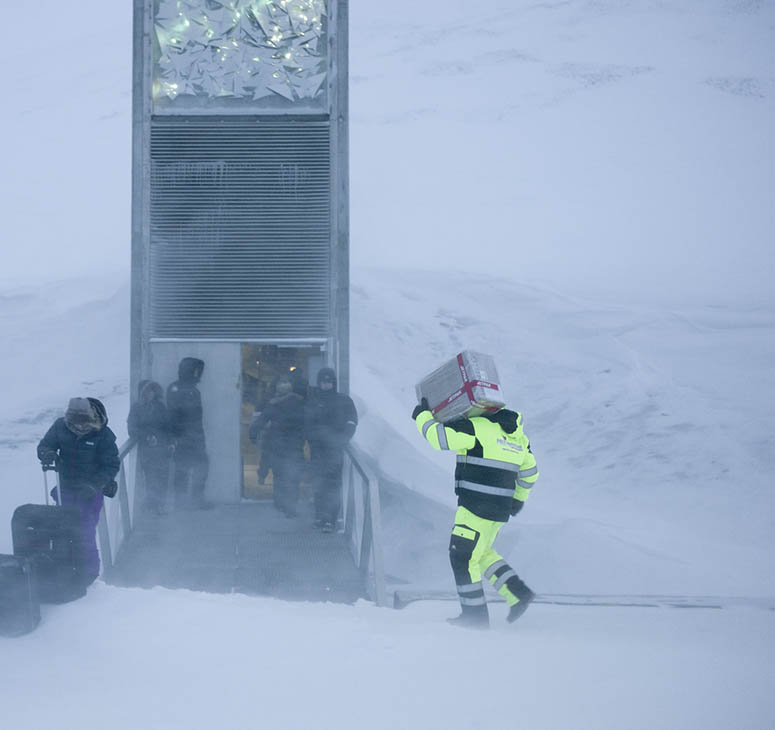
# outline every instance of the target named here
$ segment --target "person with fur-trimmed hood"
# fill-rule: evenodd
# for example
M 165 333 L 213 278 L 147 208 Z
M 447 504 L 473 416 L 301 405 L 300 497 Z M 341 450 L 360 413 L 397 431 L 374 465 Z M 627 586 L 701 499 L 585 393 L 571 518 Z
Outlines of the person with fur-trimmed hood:
M 175 473 L 174 480 L 176 508 L 210 509 L 213 505 L 205 500 L 204 495 L 207 477 L 209 472 L 209 459 L 207 455 L 203 422 L 203 413 L 200 390 L 196 387 L 202 376 L 205 363 L 200 359 L 185 356 L 179 363 L 178 373 L 179 378 L 167 388 L 167 405 L 172 431 L 176 442 L 175 455 Z
M 58 472 L 62 504 L 77 506 L 81 516 L 81 529 L 82 561 L 85 585 L 89 585 L 99 576 L 100 564 L 96 540 L 96 531 L 104 496 L 113 496 L 115 492 L 115 479 L 120 467 L 120 463 L 115 435 L 108 426 L 108 419 L 105 407 L 99 399 L 87 397 L 71 398 L 64 416 L 56 420 L 38 444 L 37 455 L 44 467 L 55 465 Z M 59 490 L 53 489 L 52 495 L 59 504 Z
M 144 475 L 145 487 L 144 510 L 158 515 L 165 515 L 169 475 L 169 462 L 172 448 L 171 426 L 162 388 L 158 383 L 148 380 L 141 380 L 138 387 L 139 398 L 131 407 L 127 421 L 128 435 L 138 441 L 138 459 Z
M 314 499 L 315 515 L 315 526 L 321 528 L 323 532 L 334 532 L 341 507 L 341 482 L 345 447 L 355 433 L 358 421 L 355 405 L 349 396 L 337 392 L 337 380 L 335 371 L 329 367 L 324 367 L 317 374 L 317 388 L 312 391 L 306 410 L 305 429 L 310 448 L 311 466 L 315 487 Z

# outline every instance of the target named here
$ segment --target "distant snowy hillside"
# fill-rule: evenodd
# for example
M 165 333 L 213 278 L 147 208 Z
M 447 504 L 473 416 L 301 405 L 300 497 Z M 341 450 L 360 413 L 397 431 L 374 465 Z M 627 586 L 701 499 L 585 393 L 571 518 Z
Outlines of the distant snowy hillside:
M 543 474 L 524 512 L 505 528 L 498 546 L 539 592 L 719 594 L 775 595 L 772 567 L 772 385 L 773 311 L 715 310 L 679 311 L 600 306 L 508 280 L 413 272 L 357 271 L 353 291 L 353 386 L 362 417 L 357 438 L 391 485 L 383 493 L 385 545 L 390 576 L 427 588 L 453 589 L 446 553 L 452 507 L 451 458 L 426 448 L 409 418 L 415 378 L 464 345 L 495 353 L 511 403 L 523 411 Z M 4 726 L 27 730 L 53 726 L 89 730 L 204 730 L 263 725 L 291 730 L 426 729 L 530 726 L 543 729 L 766 728 L 772 715 L 773 612 L 751 605 L 709 609 L 534 605 L 514 627 L 504 623 L 505 605 L 493 604 L 490 635 L 448 627 L 443 619 L 457 613 L 455 602 L 420 602 L 398 612 L 373 606 L 295 603 L 248 596 L 116 588 L 97 582 L 84 599 L 64 606 L 44 606 L 42 626 L 22 639 L 0 639 L 0 701 Z M 10 550 L 9 516 L 17 504 L 41 499 L 41 476 L 34 454 L 34 443 L 71 394 L 87 393 L 105 398 L 115 428 L 122 438 L 127 408 L 126 286 L 114 293 L 83 281 L 63 282 L 43 292 L 0 291 L 7 313 L 0 334 L 14 347 L 2 360 L 0 379 L 13 385 L 0 424 L 0 553 Z M 464 656 L 488 671 L 465 671 L 466 699 L 459 697 Z M 488 708 L 487 697 L 508 698 L 504 708 Z
M 569 291 L 686 303 L 772 301 L 775 164 L 775 3 L 753 0 L 573 0 L 546 2 L 431 0 L 421 3 L 401 1 L 382 4 L 352 3 L 351 58 L 353 260 L 359 264 L 465 270 L 536 281 Z
M 775 507 L 770 488 L 775 462 L 772 363 L 775 359 L 775 314 L 774 310 L 703 308 L 692 310 L 614 307 L 567 297 L 514 280 L 416 271 L 357 270 L 352 278 L 352 389 L 362 417 L 356 440 L 372 458 L 386 485 L 385 535 L 389 574 L 398 580 L 433 588 L 450 587 L 445 545 L 454 503 L 452 487 L 453 456 L 433 452 L 419 437 L 409 416 L 415 400 L 414 384 L 420 377 L 465 347 L 494 353 L 511 406 L 522 411 L 542 475 L 525 510 L 503 533 L 503 549 L 541 592 L 775 595 L 773 563 Z M 0 334 L 13 344 L 13 356 L 4 358 L 0 375 L 11 387 L 0 429 L 0 467 L 6 487 L 0 500 L 0 524 L 7 524 L 14 506 L 42 494 L 41 475 L 34 456 L 34 444 L 71 395 L 87 394 L 105 398 L 115 430 L 123 439 L 128 402 L 128 306 L 126 286 L 115 292 L 83 279 L 42 291 L 0 292 L 12 316 L 0 323 Z M 0 551 L 10 549 L 10 534 L 0 531 Z
M 544 591 L 591 591 L 775 594 L 775 571 L 771 562 L 775 505 L 770 489 L 775 465 L 772 364 L 775 360 L 775 314 L 772 310 L 704 308 L 691 310 L 615 307 L 556 294 L 517 281 L 426 272 L 356 272 L 353 293 L 353 390 L 365 415 L 358 438 L 385 473 L 414 490 L 450 506 L 455 504 L 450 485 L 454 458 L 431 450 L 416 433 L 408 416 L 415 399 L 414 382 L 464 347 L 494 353 L 511 407 L 522 411 L 542 475 L 526 508 L 503 535 L 519 535 L 511 556 Z

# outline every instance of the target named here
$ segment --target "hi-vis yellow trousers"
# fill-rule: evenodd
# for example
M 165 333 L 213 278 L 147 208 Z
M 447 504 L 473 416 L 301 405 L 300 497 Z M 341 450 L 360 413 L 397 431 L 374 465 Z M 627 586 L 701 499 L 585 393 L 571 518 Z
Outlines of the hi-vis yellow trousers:
M 459 507 L 456 514 L 449 547 L 450 559 L 455 579 L 459 599 L 465 613 L 475 611 L 477 607 L 487 607 L 482 582 L 482 577 L 486 578 L 505 599 L 509 606 L 516 605 L 528 589 L 511 567 L 492 547 L 499 532 L 504 523 L 480 518 L 464 507 Z

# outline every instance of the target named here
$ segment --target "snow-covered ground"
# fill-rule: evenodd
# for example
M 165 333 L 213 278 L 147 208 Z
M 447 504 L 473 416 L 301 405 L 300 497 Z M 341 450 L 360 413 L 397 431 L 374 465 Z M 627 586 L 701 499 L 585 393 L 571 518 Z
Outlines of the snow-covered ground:
M 358 438 L 384 479 L 386 558 L 393 584 L 452 589 L 445 549 L 452 510 L 451 458 L 428 449 L 409 421 L 415 380 L 464 346 L 494 353 L 512 406 L 523 411 L 542 475 L 524 512 L 505 528 L 498 545 L 531 586 L 542 593 L 658 594 L 774 597 L 775 449 L 775 308 L 771 238 L 775 222 L 775 4 L 762 0 L 575 0 L 537 3 L 398 0 L 387 5 L 351 4 L 353 285 L 351 301 L 353 389 L 362 417 Z M 775 713 L 775 612 L 752 605 L 705 609 L 533 606 L 515 627 L 503 624 L 504 605 L 495 605 L 490 635 L 462 633 L 443 623 L 455 604 L 425 601 L 399 611 L 162 590 L 128 590 L 97 584 L 81 602 L 44 609 L 44 622 L 31 636 L 0 642 L 0 718 L 11 728 L 208 728 L 214 726 L 476 728 L 492 724 L 546 728 L 769 728 Z M 129 7 L 84 0 L 76 16 L 50 0 L 4 7 L 7 27 L 35 30 L 9 34 L 0 55 L 10 74 L 12 109 L 0 123 L 8 140 L 0 184 L 4 237 L 0 292 L 2 415 L 0 419 L 0 525 L 8 525 L 14 506 L 43 496 L 33 445 L 72 394 L 102 397 L 121 439 L 128 407 Z M 10 529 L 0 530 L 0 552 L 11 551 Z
M 269 727 L 287 730 L 363 728 L 374 730 L 504 727 L 561 728 L 681 728 L 765 730 L 772 720 L 772 614 L 742 609 L 711 611 L 537 607 L 526 613 L 519 628 L 500 626 L 488 634 L 463 632 L 445 624 L 447 604 L 418 604 L 400 612 L 359 604 L 355 606 L 287 604 L 237 595 L 219 596 L 184 591 L 117 589 L 100 584 L 81 602 L 46 611 L 44 624 L 31 636 L 1 643 L 0 672 L 4 728 L 39 730 L 46 727 L 174 730 Z
M 414 379 L 457 348 L 495 346 L 507 392 L 525 417 L 543 475 L 523 513 L 505 528 L 499 546 L 528 582 L 541 593 L 657 594 L 773 597 L 773 499 L 768 489 L 772 463 L 772 394 L 768 366 L 773 360 L 772 313 L 728 310 L 672 311 L 604 307 L 501 279 L 362 270 L 354 275 L 354 389 L 362 418 L 358 439 L 384 477 L 408 491 L 386 489 L 383 531 L 393 585 L 453 590 L 445 551 L 453 505 L 450 457 L 427 449 L 410 421 Z M 508 714 L 499 723 L 549 728 L 644 727 L 765 728 L 773 710 L 774 601 L 715 609 L 629 608 L 535 605 L 515 627 L 504 624 L 505 605 L 492 605 L 494 631 L 485 636 L 455 630 L 442 620 L 456 612 L 453 602 L 418 602 L 399 612 L 359 605 L 292 604 L 266 599 L 163 590 L 125 590 L 97 584 L 85 599 L 68 606 L 44 607 L 43 625 L 27 638 L 2 641 L 0 692 L 9 727 L 38 728 L 64 716 L 68 727 L 101 727 L 105 716 L 115 728 L 238 727 L 260 718 L 283 727 L 479 727 L 488 718 L 489 696 L 502 697 Z M 126 288 L 88 303 L 91 287 L 75 281 L 57 294 L 73 308 L 54 314 L 31 292 L 0 335 L 15 332 L 15 356 L 5 371 L 18 401 L 2 422 L 0 524 L 8 524 L 13 507 L 42 494 L 33 445 L 70 393 L 87 392 L 104 397 L 120 438 L 127 408 L 125 346 L 104 347 L 106 318 L 119 330 L 128 313 Z M 502 301 L 500 316 L 520 322 L 519 338 L 499 337 L 484 294 Z M 24 397 L 25 372 L 53 388 L 49 401 Z M 54 362 L 65 351 L 71 365 L 52 374 L 39 363 Z M 62 347 L 67 340 L 79 342 L 84 362 Z M 0 533 L 0 551 L 11 550 L 9 531 Z M 462 698 L 453 699 L 457 686 L 472 675 Z M 36 701 L 45 686 L 52 700 Z

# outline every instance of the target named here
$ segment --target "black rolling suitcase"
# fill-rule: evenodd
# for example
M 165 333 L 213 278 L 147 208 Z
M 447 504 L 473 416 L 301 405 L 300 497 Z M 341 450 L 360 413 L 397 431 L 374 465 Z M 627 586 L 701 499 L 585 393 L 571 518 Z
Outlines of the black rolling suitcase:
M 40 605 L 32 565 L 29 560 L 15 556 L 0 554 L 0 636 L 11 637 L 21 636 L 33 630 L 40 622 Z
M 16 508 L 12 518 L 12 535 L 15 555 L 30 560 L 37 583 L 39 600 L 43 603 L 62 603 L 74 600 L 86 594 L 81 543 L 80 510 L 73 506 L 49 506 L 48 501 L 48 488 L 44 470 L 44 484 L 47 505 L 26 504 Z

